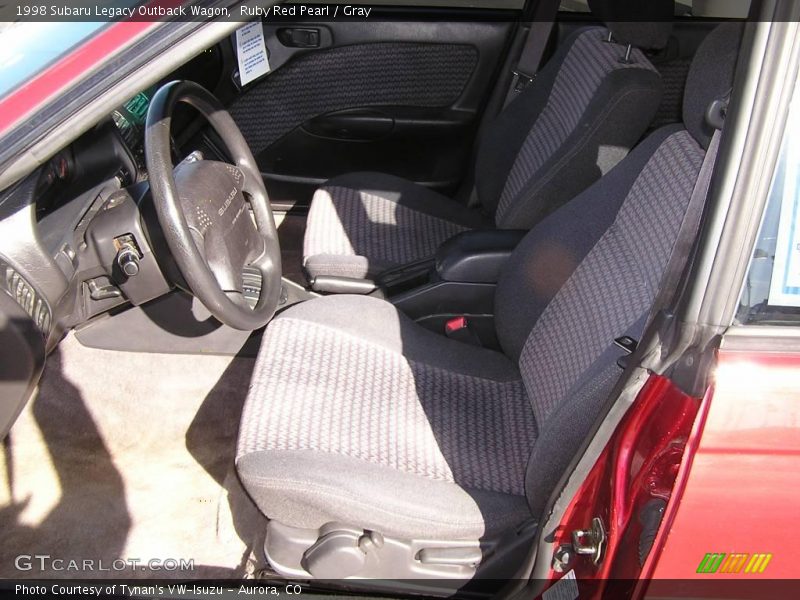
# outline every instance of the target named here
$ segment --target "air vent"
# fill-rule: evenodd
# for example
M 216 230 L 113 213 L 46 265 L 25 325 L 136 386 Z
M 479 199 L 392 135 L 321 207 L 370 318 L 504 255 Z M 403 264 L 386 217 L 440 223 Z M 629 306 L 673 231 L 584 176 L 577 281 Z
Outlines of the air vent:
M 49 333 L 51 322 L 51 316 L 50 309 L 47 303 L 25 279 L 22 275 L 2 261 L 0 261 L 0 272 L 2 276 L 0 283 L 3 287 L 21 307 L 25 310 L 45 336 Z

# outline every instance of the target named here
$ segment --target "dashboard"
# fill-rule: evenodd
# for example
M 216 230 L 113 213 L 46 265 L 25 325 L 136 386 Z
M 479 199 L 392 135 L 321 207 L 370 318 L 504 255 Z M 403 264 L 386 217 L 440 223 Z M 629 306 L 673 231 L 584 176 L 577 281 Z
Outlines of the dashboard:
M 96 222 L 110 202 L 121 197 L 132 199 L 130 204 L 146 204 L 149 191 L 144 145 L 146 116 L 152 99 L 161 84 L 172 79 L 192 79 L 213 89 L 220 70 L 211 68 L 219 58 L 213 49 L 200 55 L 166 80 L 141 91 L 114 110 L 74 142 L 59 151 L 5 198 L 0 197 L 0 211 L 12 205 L 31 207 L 32 221 L 27 240 L 31 244 L 30 252 L 52 267 L 47 274 L 30 281 L 9 267 L 9 275 L 0 281 L 36 322 L 45 339 L 58 338 L 60 328 L 69 328 L 131 300 L 128 289 L 122 295 L 113 279 L 112 266 L 115 256 L 102 256 L 93 246 L 109 242 L 116 250 L 128 234 L 139 226 L 131 215 L 123 229 L 108 240 L 97 240 Z M 205 141 L 206 124 L 190 106 L 180 104 L 174 112 L 171 125 L 173 158 L 175 165 L 199 146 L 208 151 Z M 147 231 L 139 231 L 139 238 L 148 238 Z
M 143 154 L 143 140 L 146 117 L 150 102 L 157 88 L 154 86 L 141 92 L 113 111 L 111 117 L 127 146 L 136 154 Z
M 35 189 L 35 216 L 39 238 L 45 250 L 52 256 L 56 255 L 76 228 L 94 198 L 92 191 L 103 187 L 121 188 L 131 185 L 145 178 L 143 166 L 136 158 L 136 150 L 126 144 L 121 132 L 111 120 L 106 119 L 74 143 L 59 152 L 42 167 Z
M 71 233 L 82 230 L 81 225 L 99 196 L 143 182 L 148 180 L 145 158 L 144 139 L 146 119 L 151 100 L 162 82 L 140 92 L 115 109 L 91 130 L 57 153 L 40 168 L 34 194 L 37 233 L 45 249 L 50 256 L 58 257 L 66 245 L 69 253 L 76 249 L 69 248 Z M 172 120 L 172 157 L 175 165 L 203 142 L 205 123 L 192 108 L 186 105 L 177 105 Z M 176 72 L 169 80 L 179 78 L 183 75 L 198 75 L 213 56 L 206 52 L 181 70 L 189 73 Z
M 168 293 L 180 279 L 170 264 L 162 265 L 155 256 L 170 262 L 169 251 L 160 245 L 160 231 L 150 196 L 144 149 L 145 122 L 150 103 L 159 85 L 175 79 L 193 80 L 215 93 L 226 86 L 233 63 L 224 44 L 219 44 L 195 57 L 156 85 L 143 89 L 109 114 L 99 115 L 96 125 L 67 146 L 59 149 L 35 171 L 0 193 L 0 321 L 0 379 L 4 381 L 0 402 L 0 438 L 18 414 L 39 378 L 46 354 L 54 348 L 65 332 L 103 314 L 142 304 Z M 190 106 L 179 105 L 171 120 L 173 159 L 176 163 L 196 149 L 211 147 L 206 141 L 206 124 Z

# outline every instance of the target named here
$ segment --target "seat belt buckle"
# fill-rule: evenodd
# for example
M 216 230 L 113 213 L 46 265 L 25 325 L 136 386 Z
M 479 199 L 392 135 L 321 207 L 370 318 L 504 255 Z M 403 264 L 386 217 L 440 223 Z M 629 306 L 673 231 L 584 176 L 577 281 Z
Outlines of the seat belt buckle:
M 469 326 L 469 322 L 465 316 L 459 316 L 447 320 L 444 327 L 446 337 L 458 341 L 478 346 L 482 346 L 480 339 L 476 332 Z
M 533 82 L 535 75 L 533 76 L 528 75 L 519 70 L 513 70 L 514 82 L 513 89 L 516 93 L 520 93 L 525 89 Z
M 629 336 L 622 336 L 614 339 L 614 344 L 623 350 L 625 354 L 617 360 L 617 365 L 623 370 L 627 368 L 630 357 L 637 348 L 638 346 L 638 341 Z

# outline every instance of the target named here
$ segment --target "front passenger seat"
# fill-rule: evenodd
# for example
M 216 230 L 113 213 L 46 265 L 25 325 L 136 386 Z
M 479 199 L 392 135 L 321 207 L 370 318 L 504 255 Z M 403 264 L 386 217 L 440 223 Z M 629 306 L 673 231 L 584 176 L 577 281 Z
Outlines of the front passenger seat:
M 511 102 L 490 127 L 480 145 L 475 167 L 476 190 L 481 208 L 468 210 L 464 204 L 404 179 L 386 174 L 369 172 L 353 173 L 333 178 L 316 192 L 309 212 L 304 243 L 304 266 L 311 281 L 318 276 L 371 278 L 388 269 L 432 257 L 440 243 L 465 230 L 485 228 L 528 229 L 596 181 L 626 155 L 650 125 L 661 100 L 662 86 L 660 75 L 641 50 L 665 47 L 671 30 L 670 22 L 611 22 L 607 28 L 591 27 L 576 30 L 529 85 Z M 674 0 L 651 0 L 635 3 L 626 2 L 626 18 L 653 21 L 672 15 Z M 601 20 L 613 19 L 620 0 L 590 0 L 591 11 Z
M 616 363 L 622 353 L 613 341 L 624 334 L 639 340 L 684 218 L 714 129 L 704 120 L 706 106 L 730 94 L 742 30 L 741 24 L 724 24 L 709 35 L 698 50 L 687 79 L 683 122 L 655 131 L 609 174 L 536 226 L 513 252 L 498 284 L 495 299 L 496 330 L 503 352 L 458 342 L 424 328 L 387 302 L 370 296 L 328 295 L 292 306 L 267 326 L 242 415 L 235 466 L 244 486 L 261 511 L 270 519 L 264 550 L 271 565 L 281 574 L 300 577 L 444 578 L 507 577 L 531 546 L 536 521 L 565 469 L 590 431 L 621 371 Z M 554 275 L 555 261 L 564 267 Z

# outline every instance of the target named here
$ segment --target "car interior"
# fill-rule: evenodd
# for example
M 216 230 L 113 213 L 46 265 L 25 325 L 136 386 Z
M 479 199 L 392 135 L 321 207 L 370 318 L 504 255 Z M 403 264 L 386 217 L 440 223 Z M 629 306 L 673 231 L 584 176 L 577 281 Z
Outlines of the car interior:
M 195 566 L 163 574 L 189 578 L 277 577 L 295 580 L 430 580 L 431 584 L 512 578 L 536 544 L 544 512 L 566 470 L 598 421 L 631 352 L 620 339 L 641 340 L 706 157 L 724 123 L 744 31 L 741 14 L 701 13 L 701 2 L 562 1 L 535 77 L 511 72 L 526 30 L 502 8 L 376 8 L 380 21 L 262 21 L 270 73 L 242 85 L 235 34 L 202 52 L 157 84 L 143 89 L 0 196 L 0 306 L 5 474 L 0 497 L 0 573 L 19 578 L 13 559 L 18 553 L 89 557 L 194 558 Z M 30 577 L 79 576 L 52 566 Z M 142 576 L 130 565 L 101 576 Z

